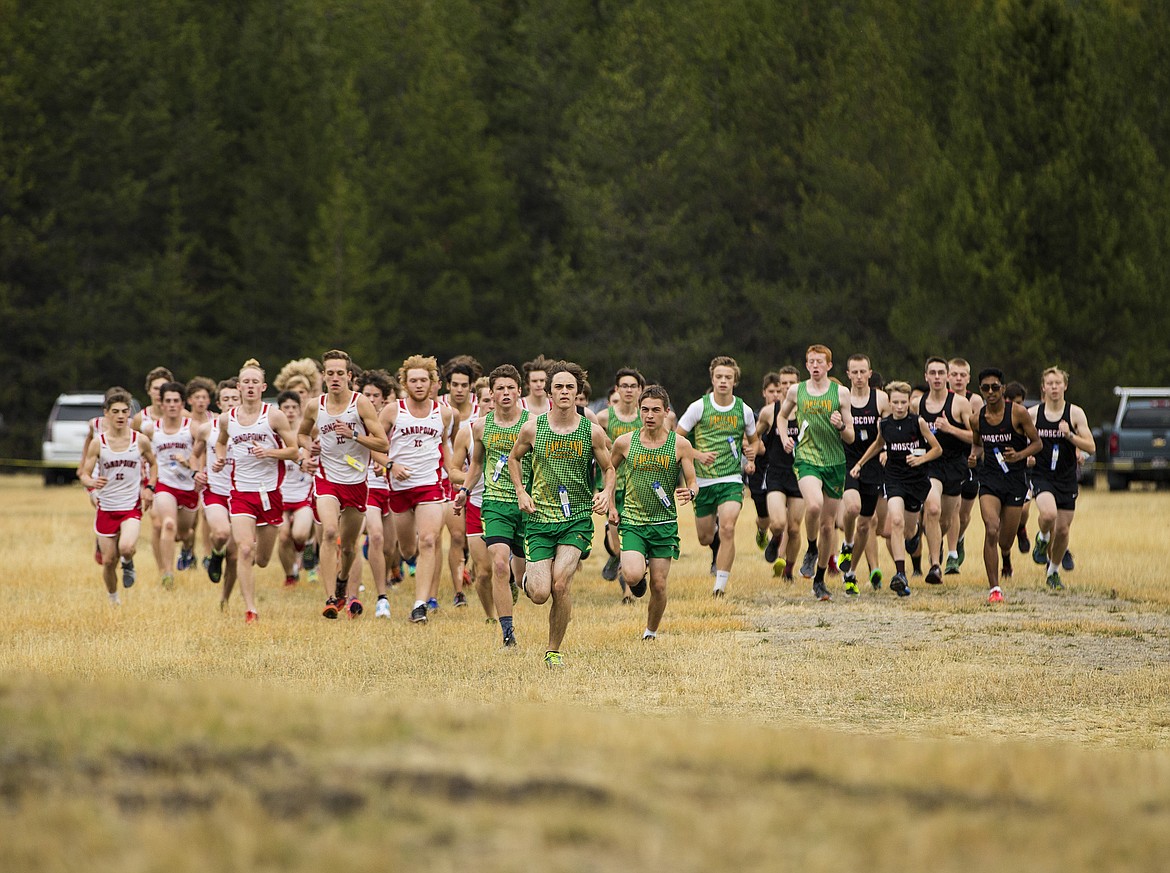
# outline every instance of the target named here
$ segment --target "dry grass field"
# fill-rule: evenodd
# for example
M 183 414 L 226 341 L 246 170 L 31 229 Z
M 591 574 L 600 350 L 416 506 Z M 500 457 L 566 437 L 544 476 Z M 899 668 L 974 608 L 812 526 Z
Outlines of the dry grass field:
M 710 600 L 709 552 L 698 549 L 688 514 L 663 632 L 656 643 L 640 642 L 645 605 L 622 606 L 595 553 L 579 572 L 563 671 L 549 672 L 542 663 L 547 612 L 521 599 L 516 615 L 520 649 L 503 651 L 477 605 L 455 611 L 445 584 L 442 609 L 426 627 L 408 624 L 409 592 L 392 593 L 393 619 L 328 622 L 318 617 L 318 590 L 283 590 L 278 566 L 261 572 L 260 625 L 245 628 L 239 601 L 223 614 L 203 571 L 180 574 L 175 592 L 162 591 L 145 542 L 138 557 L 139 583 L 110 608 L 92 559 L 91 512 L 81 488 L 45 489 L 32 477 L 1 477 L 0 561 L 5 607 L 0 623 L 0 871 L 424 869 L 671 870 L 976 870 L 1165 869 L 1170 837 L 1170 492 L 1084 493 L 1072 535 L 1077 564 L 1062 595 L 1047 594 L 1040 568 L 1020 554 L 1002 607 L 986 605 L 975 520 L 965 572 L 937 590 L 918 584 L 907 601 L 884 590 L 848 602 L 833 579 L 834 603 L 813 602 L 805 585 L 775 581 L 752 541 L 751 508 L 745 509 L 728 599 Z

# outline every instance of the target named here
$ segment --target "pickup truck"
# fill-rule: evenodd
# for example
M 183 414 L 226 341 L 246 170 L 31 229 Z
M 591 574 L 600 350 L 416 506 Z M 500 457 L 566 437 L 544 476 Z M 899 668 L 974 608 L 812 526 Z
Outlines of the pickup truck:
M 1106 449 L 1103 466 L 1110 491 L 1126 490 L 1133 481 L 1146 481 L 1158 483 L 1158 488 L 1170 484 L 1170 445 L 1167 438 L 1170 433 L 1170 387 L 1158 388 L 1124 387 L 1118 386 L 1113 390 L 1119 399 L 1117 412 L 1112 423 L 1102 430 Z

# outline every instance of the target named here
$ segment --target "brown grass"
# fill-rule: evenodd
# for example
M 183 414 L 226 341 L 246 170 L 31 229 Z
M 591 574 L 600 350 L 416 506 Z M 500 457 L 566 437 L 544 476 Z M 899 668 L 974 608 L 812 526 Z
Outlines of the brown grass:
M 1078 564 L 1064 596 L 1046 594 L 1040 570 L 1021 554 L 1004 608 L 987 608 L 976 547 L 958 579 L 900 602 L 886 590 L 851 602 L 816 603 L 804 590 L 774 581 L 752 542 L 751 508 L 744 511 L 729 599 L 709 600 L 708 552 L 698 549 L 688 518 L 662 637 L 653 645 L 639 642 L 645 608 L 620 605 L 615 584 L 600 581 L 596 554 L 582 568 L 564 672 L 550 673 L 540 664 L 547 612 L 522 600 L 516 612 L 520 651 L 502 651 L 478 609 L 444 609 L 424 628 L 406 623 L 409 593 L 394 592 L 392 621 L 327 622 L 317 617 L 318 591 L 281 589 L 278 567 L 261 572 L 260 627 L 244 628 L 240 602 L 221 615 L 216 590 L 200 572 L 181 574 L 176 592 L 163 592 L 145 547 L 139 554 L 140 583 L 110 609 L 91 558 L 91 513 L 80 489 L 43 489 L 30 477 L 0 478 L 0 553 L 6 606 L 0 629 L 0 870 L 319 869 L 325 866 L 514 869 L 834 869 L 1160 869 L 1170 845 L 1170 591 L 1165 581 L 1170 494 L 1084 494 L 1072 536 Z

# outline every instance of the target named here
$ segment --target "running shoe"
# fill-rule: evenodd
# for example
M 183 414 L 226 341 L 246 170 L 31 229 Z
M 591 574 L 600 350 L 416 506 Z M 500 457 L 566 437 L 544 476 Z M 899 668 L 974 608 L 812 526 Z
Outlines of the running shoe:
M 764 549 L 764 560 L 769 563 L 775 563 L 779 556 L 779 550 L 781 542 L 781 538 L 777 536 L 773 536 L 768 541 Z
M 339 614 L 338 603 L 335 598 L 330 597 L 327 600 L 324 608 L 322 612 L 322 616 L 331 620 L 337 619 Z
M 988 597 L 988 603 L 1000 603 L 1004 602 L 1004 597 L 1002 591 L 999 586 L 995 586 L 990 591 Z
M 181 548 L 177 563 L 177 571 L 184 571 L 188 570 L 195 566 L 196 562 L 196 557 L 192 549 L 185 548 Z
M 912 571 L 911 575 L 914 577 L 922 577 L 921 560 L 921 555 L 915 556 L 911 556 Z
M 1042 534 L 1038 532 L 1036 536 L 1035 544 L 1032 550 L 1032 558 L 1035 564 L 1043 564 L 1047 563 L 1048 541 L 1041 538 Z
M 354 598 L 349 601 L 348 608 L 348 612 L 349 618 L 353 619 L 361 616 L 364 610 L 363 606 L 357 598 Z
M 136 578 L 136 570 L 132 559 L 122 559 L 121 563 L 123 588 L 129 588 L 135 584 Z
M 860 593 L 855 574 L 851 572 L 845 572 L 843 576 L 844 592 L 848 597 L 859 597 Z
M 853 546 L 850 544 L 843 543 L 841 547 L 839 555 L 837 557 L 837 563 L 842 573 L 848 573 L 852 567 Z
M 520 591 L 520 589 L 513 576 L 510 575 L 509 583 L 513 607 L 517 604 Z
M 634 599 L 631 595 L 627 594 L 622 597 L 621 603 L 624 605 L 631 605 L 634 603 Z
M 429 598 L 426 604 L 426 608 L 428 612 L 433 612 L 439 610 L 439 604 L 436 598 Z
M 942 574 L 941 569 L 938 564 L 933 564 L 930 568 L 925 577 L 925 583 L 932 585 L 937 585 L 942 584 Z
M 812 589 L 813 596 L 815 597 L 820 601 L 831 601 L 832 597 L 827 588 L 823 582 L 814 582 Z
M 95 547 L 93 555 L 94 560 L 99 566 L 103 564 L 102 556 L 100 546 L 100 541 L 95 537 Z
M 563 655 L 558 651 L 547 651 L 544 657 L 544 662 L 547 667 L 551 669 L 559 668 L 564 666 Z
M 1012 578 L 1013 574 L 1013 570 L 1010 553 L 1002 553 L 1002 563 L 1001 578 Z
M 957 558 L 958 566 L 961 566 L 965 560 L 965 552 L 964 537 L 959 537 L 957 544 Z
M 907 554 L 913 554 L 919 551 L 921 543 L 922 527 L 920 523 L 916 529 L 915 533 L 910 537 L 905 539 L 904 543 Z
M 1053 571 L 1047 575 L 1046 583 L 1049 588 L 1054 591 L 1063 591 L 1064 587 L 1058 571 Z
M 1067 572 L 1072 572 L 1075 568 L 1075 564 L 1072 552 L 1067 550 L 1066 551 L 1061 562 L 1061 568 Z
M 781 577 L 791 579 L 791 575 L 786 573 L 787 563 L 785 558 L 778 558 L 773 564 L 772 569 L 773 577 L 777 578 Z
M 890 583 L 890 590 L 894 592 L 898 597 L 909 597 L 911 593 L 907 578 L 904 573 L 896 573 Z
M 816 549 L 809 549 L 805 554 L 800 569 L 800 574 L 806 578 L 812 578 L 816 571 L 818 554 Z
M 202 565 L 205 571 L 208 572 L 210 567 L 211 559 L 211 555 L 206 555 L 202 560 Z
M 173 590 L 174 586 L 174 575 L 171 573 L 167 573 L 162 576 L 161 583 L 162 587 L 166 590 Z
M 362 551 L 363 559 L 368 560 L 369 546 L 369 538 L 367 534 L 364 538 L 362 546 Z
M 466 607 L 468 603 L 466 596 L 461 590 L 454 595 L 453 604 L 455 608 Z
M 428 619 L 426 604 L 420 604 L 413 608 L 410 614 L 410 621 L 413 623 L 426 623 Z
M 1027 534 L 1025 525 L 1020 525 L 1017 531 L 1017 543 L 1018 549 L 1021 554 L 1026 554 L 1029 550 L 1029 538 Z
M 648 641 L 655 641 L 657 638 L 657 634 L 648 630 L 645 630 L 641 638 L 643 642 Z
M 411 577 L 415 576 L 417 567 L 417 555 L 408 559 L 404 558 L 402 562 L 408 570 Z
M 222 576 L 225 554 L 221 553 L 213 552 L 209 559 L 207 567 L 207 571 L 209 578 L 212 583 L 220 583 Z
M 397 565 L 390 568 L 390 575 L 386 582 L 392 587 L 399 585 L 403 580 L 401 565 Z
M 504 648 L 513 648 L 517 646 L 517 642 L 514 631 L 510 630 L 503 636 L 503 644 Z
M 302 555 L 302 565 L 307 571 L 316 569 L 318 562 L 318 551 L 316 543 L 310 542 L 305 545 Z
M 465 586 L 470 586 L 472 583 L 472 577 L 470 571 L 465 565 L 462 571 L 462 581 Z
M 757 528 L 755 537 L 755 541 L 758 549 L 763 550 L 766 548 L 768 541 L 767 532 L 763 529 Z
M 258 620 L 258 613 L 249 609 L 245 614 L 245 624 L 255 624 Z
M 713 559 L 710 565 L 709 571 L 709 575 L 714 576 L 716 573 L 716 563 L 714 559 Z
M 629 586 L 629 590 L 632 595 L 637 598 L 641 598 L 645 595 L 647 588 L 647 580 L 644 575 L 636 584 Z
M 307 578 L 309 583 L 315 586 L 319 581 L 319 569 L 315 566 L 307 570 Z
M 840 574 L 840 570 L 837 563 L 837 558 L 836 554 L 831 554 L 829 560 L 827 567 L 827 571 L 828 575 L 835 576 Z
M 960 573 L 959 567 L 960 563 L 957 557 L 953 556 L 949 556 L 946 561 L 944 572 L 944 575 L 956 575 Z
M 389 601 L 384 597 L 377 599 L 375 614 L 375 618 L 390 618 L 391 616 Z
M 878 590 L 882 587 L 883 577 L 882 570 L 876 568 L 871 571 L 869 579 L 871 586 L 874 590 Z
M 725 597 L 725 590 L 716 588 L 712 590 L 711 597 L 717 599 Z M 631 597 L 628 602 L 633 602 Z
M 284 583 L 284 588 L 290 588 L 295 587 L 298 581 L 296 575 L 286 575 Z

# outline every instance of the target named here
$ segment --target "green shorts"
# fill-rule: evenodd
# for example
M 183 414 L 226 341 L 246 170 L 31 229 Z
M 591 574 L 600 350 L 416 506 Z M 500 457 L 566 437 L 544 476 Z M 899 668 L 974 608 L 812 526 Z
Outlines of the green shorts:
M 724 503 L 733 502 L 743 504 L 743 485 L 739 482 L 732 483 L 731 482 L 713 484 L 700 487 L 693 503 L 695 517 L 703 517 L 715 514 L 718 506 Z
M 846 470 L 844 463 L 830 466 L 821 466 L 802 461 L 798 459 L 794 463 L 794 471 L 798 481 L 805 477 L 814 477 L 821 481 L 824 496 L 831 499 L 839 499 L 843 496 Z
M 515 502 L 485 500 L 482 505 L 481 514 L 483 530 L 483 541 L 485 545 L 502 544 L 509 545 L 514 555 L 524 558 L 524 545 L 526 525 L 526 517 Z
M 544 523 L 528 520 L 526 528 L 526 558 L 530 562 L 554 559 L 558 546 L 564 545 L 576 547 L 581 551 L 581 560 L 585 559 L 590 553 L 594 529 L 592 517 L 562 522 Z
M 680 553 L 678 529 L 677 523 L 671 522 L 661 524 L 621 526 L 619 530 L 621 550 L 639 552 L 648 559 L 659 558 L 678 559 Z

